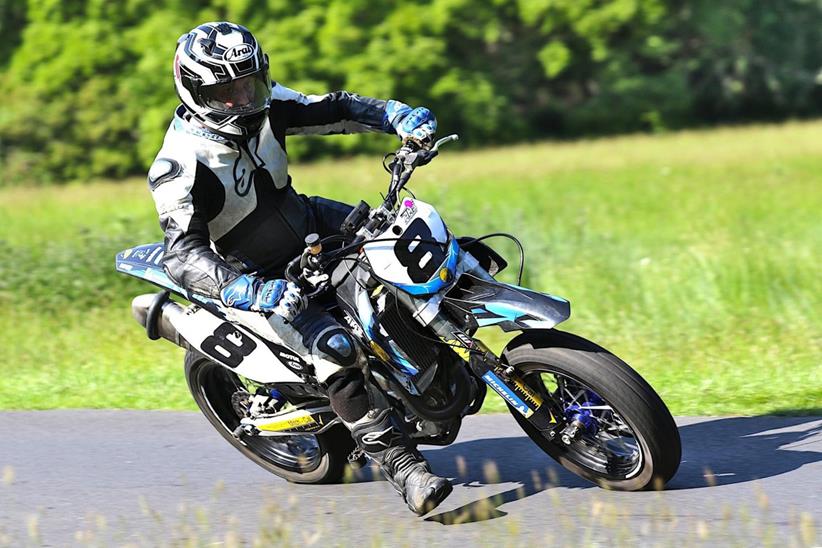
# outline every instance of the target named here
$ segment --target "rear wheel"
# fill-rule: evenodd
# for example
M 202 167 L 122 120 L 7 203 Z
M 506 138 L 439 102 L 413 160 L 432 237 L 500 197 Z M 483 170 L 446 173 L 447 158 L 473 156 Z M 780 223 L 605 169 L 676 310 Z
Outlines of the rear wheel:
M 516 410 L 510 409 L 512 414 L 531 439 L 549 455 L 570 471 L 605 488 L 621 490 L 661 489 L 675 474 L 681 459 L 681 447 L 679 433 L 671 414 L 656 392 L 627 364 L 606 350 L 580 337 L 559 331 L 550 330 L 522 335 L 510 343 L 504 354 L 505 360 L 518 371 L 525 382 L 545 399 L 553 402 L 556 414 L 561 415 L 561 422 L 575 423 L 579 429 L 558 429 L 553 436 L 538 430 Z
M 228 442 L 247 457 L 270 472 L 289 481 L 299 483 L 333 483 L 342 479 L 348 456 L 354 448 L 354 443 L 347 429 L 342 425 L 337 425 L 325 432 L 315 435 L 311 434 L 269 437 L 255 436 L 244 436 L 240 439 L 235 438 L 232 433 L 240 423 L 241 415 L 232 401 L 233 394 L 248 389 L 243 379 L 235 373 L 195 352 L 187 351 L 185 359 L 185 373 L 191 393 L 199 408 L 209 421 Z

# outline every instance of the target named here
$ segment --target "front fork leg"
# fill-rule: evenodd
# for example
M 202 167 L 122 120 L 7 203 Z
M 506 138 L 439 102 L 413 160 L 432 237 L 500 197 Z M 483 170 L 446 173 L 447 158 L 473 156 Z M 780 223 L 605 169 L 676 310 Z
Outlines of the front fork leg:
M 452 346 L 457 353 L 467 362 L 476 376 L 482 379 L 485 383 L 540 431 L 554 431 L 558 425 L 556 415 L 551 412 L 551 402 L 547 402 L 523 381 L 513 367 L 506 367 L 497 356 L 480 341 L 455 328 L 450 322 L 437 318 L 429 325 L 443 341 Z
M 505 367 L 496 356 L 479 341 L 475 341 L 478 352 L 472 352 L 469 363 L 473 372 L 532 424 L 540 431 L 546 431 L 556 427 L 557 421 L 550 409 L 550 405 L 521 379 L 513 367 Z

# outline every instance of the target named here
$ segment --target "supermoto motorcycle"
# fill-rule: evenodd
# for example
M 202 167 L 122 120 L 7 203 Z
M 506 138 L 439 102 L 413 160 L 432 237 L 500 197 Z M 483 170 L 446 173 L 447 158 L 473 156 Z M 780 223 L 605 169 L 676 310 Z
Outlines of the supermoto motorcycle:
M 372 208 L 362 201 L 345 220 L 340 234 L 323 239 L 310 234 L 304 252 L 287 266 L 286 277 L 303 288 L 304 294 L 325 306 L 360 342 L 369 360 L 364 372 L 371 391 L 390 402 L 404 419 L 407 432 L 418 444 L 449 445 L 456 439 L 463 418 L 480 410 L 488 387 L 502 397 L 517 422 L 536 445 L 570 471 L 605 488 L 623 490 L 661 488 L 675 473 L 682 457 L 679 434 L 671 414 L 651 386 L 617 356 L 579 336 L 553 329 L 571 315 L 568 300 L 494 279 L 507 264 L 505 260 L 482 240 L 492 236 L 459 238 L 452 234 L 433 206 L 402 192 L 415 169 L 435 159 L 441 145 L 458 137 L 450 135 L 425 148 L 409 143 L 384 158 L 383 166 L 391 173 L 390 185 L 381 206 Z M 322 387 L 312 377 L 310 360 L 283 346 L 263 314 L 238 311 L 180 288 L 162 271 L 163 243 L 153 243 L 124 250 L 116 256 L 116 270 L 160 286 L 163 292 L 135 297 L 132 310 L 151 340 L 163 337 L 186 349 L 185 374 L 191 393 L 202 412 L 226 440 L 254 462 L 289 481 L 305 483 L 339 482 L 347 464 L 363 460 L 346 428 L 332 410 Z M 492 326 L 517 334 L 498 356 L 474 336 L 479 328 Z M 186 306 L 170 299 L 170 292 L 190 302 Z

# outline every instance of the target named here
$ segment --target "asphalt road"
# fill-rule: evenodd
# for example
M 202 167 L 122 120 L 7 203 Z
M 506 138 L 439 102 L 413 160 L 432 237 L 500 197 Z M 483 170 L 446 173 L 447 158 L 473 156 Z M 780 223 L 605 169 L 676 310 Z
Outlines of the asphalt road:
M 469 417 L 454 446 L 424 450 L 436 472 L 455 478 L 454 494 L 429 515 L 419 519 L 409 512 L 388 484 L 365 473 L 350 485 L 295 486 L 266 473 L 227 444 L 200 415 L 194 413 L 119 411 L 0 412 L 0 545 L 143 545 L 180 544 L 188 539 L 194 545 L 246 544 L 256 538 L 264 543 L 311 545 L 378 543 L 393 545 L 605 544 L 750 544 L 822 545 L 822 417 L 760 417 L 678 418 L 685 452 L 680 470 L 665 492 L 618 493 L 601 490 L 564 471 L 535 447 L 507 415 Z

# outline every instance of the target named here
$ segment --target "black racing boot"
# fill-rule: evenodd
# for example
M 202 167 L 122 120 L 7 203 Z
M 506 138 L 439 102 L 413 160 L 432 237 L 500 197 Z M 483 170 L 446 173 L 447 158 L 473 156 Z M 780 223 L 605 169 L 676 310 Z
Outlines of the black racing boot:
M 439 505 L 452 492 L 452 485 L 448 480 L 432 474 L 428 465 L 424 458 L 416 449 L 409 438 L 398 426 L 392 410 L 384 409 L 372 417 L 367 415 L 354 423 L 347 423 L 359 448 L 379 465 L 384 476 L 404 498 L 409 508 L 418 515 L 423 515 Z

